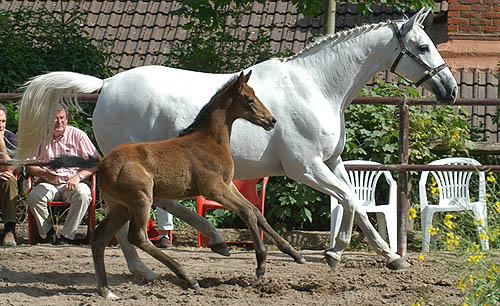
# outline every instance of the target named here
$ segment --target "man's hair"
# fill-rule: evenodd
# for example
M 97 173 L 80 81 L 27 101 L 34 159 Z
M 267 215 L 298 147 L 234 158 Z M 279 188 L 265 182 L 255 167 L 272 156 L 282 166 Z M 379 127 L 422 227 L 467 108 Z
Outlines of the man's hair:
M 56 109 L 56 113 L 57 113 L 62 110 L 64 109 L 67 117 L 69 116 L 69 112 L 68 107 L 64 104 L 58 104 Z
M 5 107 L 6 106 L 0 103 L 0 110 L 3 110 L 7 116 L 8 111 L 7 113 L 7 108 Z

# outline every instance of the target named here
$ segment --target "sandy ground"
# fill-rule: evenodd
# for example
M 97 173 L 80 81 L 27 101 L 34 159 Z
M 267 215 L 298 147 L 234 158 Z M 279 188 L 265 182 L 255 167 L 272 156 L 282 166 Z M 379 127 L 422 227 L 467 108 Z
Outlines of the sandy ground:
M 158 280 L 147 282 L 136 278 L 129 273 L 120 249 L 116 247 L 107 247 L 105 260 L 109 284 L 112 290 L 123 299 L 116 301 L 107 301 L 97 295 L 95 277 L 90 247 L 86 246 L 57 247 L 45 244 L 33 246 L 23 244 L 13 248 L 0 248 L 0 305 L 207 305 L 410 305 L 424 298 L 426 305 L 457 305 L 460 301 L 459 291 L 456 287 L 456 280 L 448 271 L 446 255 L 428 254 L 425 260 L 418 259 L 418 253 L 410 253 L 409 260 L 412 266 L 404 271 L 391 271 L 385 268 L 382 257 L 366 252 L 346 252 L 338 271 L 332 272 L 324 260 L 321 250 L 301 250 L 309 263 L 301 265 L 294 263 L 291 258 L 271 249 L 267 262 L 267 273 L 260 283 L 255 276 L 255 257 L 253 251 L 233 248 L 231 257 L 223 257 L 208 250 L 182 245 L 166 252 L 182 264 L 201 284 L 201 294 L 190 289 L 169 270 L 147 254 L 139 252 L 145 263 L 161 276 Z

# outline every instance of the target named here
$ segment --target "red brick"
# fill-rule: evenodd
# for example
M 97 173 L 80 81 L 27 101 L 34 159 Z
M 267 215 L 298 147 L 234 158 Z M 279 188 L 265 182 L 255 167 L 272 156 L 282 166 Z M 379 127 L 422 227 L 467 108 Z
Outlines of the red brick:
M 448 0 L 448 4 L 459 4 L 460 2 L 460 0 Z
M 493 6 L 498 6 L 496 7 L 500 6 L 500 1 L 498 0 L 483 0 L 484 5 L 485 4 L 489 4 Z
M 457 17 L 459 16 L 459 12 L 457 11 L 448 11 L 448 17 Z M 466 12 L 461 12 L 464 13 Z
M 500 26 L 485 26 L 481 27 L 482 31 L 485 33 L 500 33 Z
M 479 18 L 481 17 L 481 13 L 476 11 L 462 11 L 461 13 L 460 11 L 460 16 L 466 18 Z M 450 18 L 449 14 L 448 15 Z M 457 11 L 456 13 L 458 13 Z
M 492 6 L 489 6 L 481 4 L 473 4 L 470 6 L 470 10 L 477 11 L 491 11 Z
M 465 18 L 448 18 L 448 24 L 458 24 L 460 25 L 469 24 L 469 20 Z
M 480 4 L 481 2 L 481 0 L 461 0 L 460 3 L 463 4 Z
M 459 28 L 459 32 L 466 33 L 479 32 L 481 31 L 481 27 L 479 26 L 464 25 L 460 25 Z
M 500 19 L 494 19 L 493 22 L 494 25 L 500 25 Z
M 500 17 L 500 12 L 484 12 L 482 15 L 483 19 L 484 18 L 499 19 Z
M 493 24 L 492 19 L 480 19 L 479 22 L 482 25 L 489 25 Z
M 461 5 L 455 4 L 451 5 L 451 3 L 448 8 L 449 11 L 466 11 L 470 10 L 470 6 L 468 5 Z
M 448 32 L 458 32 L 458 25 L 448 25 Z

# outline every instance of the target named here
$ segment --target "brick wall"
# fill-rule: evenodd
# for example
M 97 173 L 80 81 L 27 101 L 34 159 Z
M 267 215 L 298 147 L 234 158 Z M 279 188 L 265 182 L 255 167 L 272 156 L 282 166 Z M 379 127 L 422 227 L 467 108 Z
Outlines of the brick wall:
M 486 34 L 489 36 L 494 35 L 492 36 L 500 35 L 500 0 L 448 0 L 449 5 L 448 10 L 448 35 L 459 34 Z

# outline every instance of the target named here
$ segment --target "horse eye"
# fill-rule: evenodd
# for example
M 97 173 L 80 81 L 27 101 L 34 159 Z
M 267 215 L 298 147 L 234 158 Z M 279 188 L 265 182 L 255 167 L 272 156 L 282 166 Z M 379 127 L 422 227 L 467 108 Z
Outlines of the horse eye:
M 423 52 L 428 52 L 429 50 L 429 46 L 427 45 L 423 45 L 419 46 L 420 51 Z
M 248 103 L 251 104 L 255 102 L 253 98 L 249 96 L 246 97 Z

